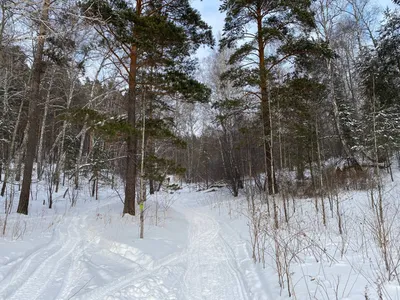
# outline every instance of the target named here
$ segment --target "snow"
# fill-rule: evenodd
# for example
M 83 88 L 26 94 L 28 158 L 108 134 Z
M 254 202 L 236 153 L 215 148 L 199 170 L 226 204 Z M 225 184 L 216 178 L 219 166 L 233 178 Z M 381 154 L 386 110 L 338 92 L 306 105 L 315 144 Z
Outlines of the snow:
M 225 188 L 198 191 L 189 186 L 173 193 L 162 192 L 150 197 L 146 204 L 145 239 L 139 239 L 138 217 L 121 216 L 122 205 L 118 193 L 106 187 L 101 187 L 98 202 L 90 197 L 85 189 L 79 191 L 77 205 L 71 209 L 68 198 L 63 198 L 65 190 L 54 195 L 54 208 L 49 211 L 43 203 L 47 196 L 45 187 L 41 184 L 34 184 L 34 199 L 30 205 L 30 216 L 24 216 L 11 213 L 5 236 L 0 236 L 0 299 L 79 299 L 83 300 L 100 299 L 116 300 L 135 299 L 241 300 L 310 299 L 381 299 L 400 299 L 399 282 L 383 280 L 385 274 L 379 248 L 373 236 L 374 216 L 369 209 L 369 191 L 344 191 L 340 193 L 340 211 L 343 222 L 343 235 L 338 234 L 336 213 L 331 215 L 328 199 L 325 204 L 328 217 L 326 228 L 321 222 L 321 218 L 315 211 L 313 199 L 296 199 L 296 213 L 292 214 L 289 224 L 285 223 L 280 209 L 280 230 L 272 230 L 272 218 L 263 216 L 262 223 L 263 229 L 264 261 L 255 264 L 252 257 L 252 218 L 245 195 L 233 199 Z M 396 184 L 400 179 L 400 174 L 395 174 L 395 183 L 385 182 L 385 212 L 392 227 L 389 246 L 392 260 L 398 258 L 400 246 L 397 241 L 400 233 L 400 219 L 397 214 L 399 189 Z M 286 274 L 280 285 L 277 267 L 277 259 L 288 263 L 287 267 L 292 297 L 289 297 Z M 6 217 L 1 211 L 0 226 Z M 0 198 L 0 207 L 4 207 L 4 198 Z M 267 208 L 260 206 L 260 214 Z M 18 198 L 17 192 L 14 196 L 14 203 Z M 284 254 L 291 259 L 284 260 Z M 279 246 L 279 255 L 275 254 Z
M 117 195 L 106 188 L 101 191 L 99 201 L 92 200 L 81 190 L 77 207 L 69 208 L 67 199 L 62 198 L 63 192 L 57 193 L 53 210 L 49 210 L 42 205 L 42 199 L 46 197 L 43 187 L 38 187 L 37 200 L 30 203 L 30 216 L 11 215 L 5 237 L 0 239 L 0 299 L 213 299 L 253 299 L 232 248 L 226 241 L 224 232 L 208 206 L 211 193 L 197 193 L 187 189 L 172 195 L 168 193 L 161 193 L 149 200 L 146 218 L 146 238 L 142 240 L 138 239 L 138 225 L 135 217 L 127 216 L 121 217 L 121 202 Z M 15 235 L 19 224 L 27 228 L 19 235 Z M 248 253 L 244 250 L 242 259 L 248 259 Z M 172 201 L 174 206 L 166 210 Z M 177 199 L 165 199 L 173 197 Z

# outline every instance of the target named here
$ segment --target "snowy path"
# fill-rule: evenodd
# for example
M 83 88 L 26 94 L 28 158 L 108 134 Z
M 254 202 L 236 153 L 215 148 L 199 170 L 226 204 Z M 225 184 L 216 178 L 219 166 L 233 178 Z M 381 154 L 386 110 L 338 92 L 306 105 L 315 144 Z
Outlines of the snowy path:
M 163 244 L 151 243 L 157 241 L 149 239 L 150 250 L 142 249 L 144 244 L 135 237 L 135 232 L 129 233 L 137 225 L 124 221 L 115 213 L 114 225 L 127 231 L 129 235 L 120 242 L 104 235 L 104 230 L 98 220 L 98 216 L 106 216 L 100 212 L 108 203 L 65 216 L 54 226 L 52 238 L 41 246 L 0 266 L 0 295 L 0 299 L 20 300 L 49 299 L 70 299 L 93 300 L 97 299 L 118 300 L 138 299 L 149 300 L 251 300 L 269 300 L 264 294 L 254 293 L 255 273 L 249 283 L 249 277 L 242 268 L 243 261 L 250 261 L 244 241 L 239 238 L 231 228 L 225 228 L 225 224 L 219 222 L 210 209 L 204 207 L 205 194 L 183 193 L 174 208 L 183 218 L 179 231 L 172 234 L 186 236 L 182 245 L 157 258 L 156 254 L 165 249 L 157 249 L 158 245 L 168 244 L 168 237 L 161 236 Z M 111 238 L 118 232 L 113 228 Z M 115 208 L 121 208 L 114 203 Z
M 239 300 L 244 299 L 249 299 L 249 294 L 230 246 L 222 239 L 221 233 L 221 229 L 217 221 L 211 216 L 204 213 L 197 212 L 193 209 L 186 212 L 187 219 L 190 221 L 190 242 L 188 247 L 187 268 L 184 277 L 184 289 L 188 299 L 207 299 L 212 300 L 235 299 Z
M 37 250 L 25 258 L 18 264 L 16 264 L 11 273 L 4 280 L 0 282 L 0 294 L 2 298 L 19 300 L 22 299 L 45 299 L 49 293 L 47 289 L 54 290 L 55 286 L 59 286 L 60 291 L 64 291 L 73 285 L 71 282 L 79 274 L 68 272 L 63 277 L 59 277 L 65 272 L 63 270 L 72 268 L 82 252 L 82 245 L 83 239 L 80 231 L 79 218 L 75 217 L 69 220 L 69 224 L 65 227 L 61 225 L 57 226 L 54 233 L 53 238 L 46 246 Z M 62 299 L 61 296 L 56 298 Z

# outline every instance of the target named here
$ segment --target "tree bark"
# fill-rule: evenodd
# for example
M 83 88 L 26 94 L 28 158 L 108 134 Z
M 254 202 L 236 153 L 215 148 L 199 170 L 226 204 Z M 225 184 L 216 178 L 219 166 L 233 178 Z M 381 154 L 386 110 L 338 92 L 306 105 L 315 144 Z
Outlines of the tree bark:
M 137 138 L 135 133 L 130 133 L 127 139 L 127 164 L 126 175 L 125 198 L 123 214 L 135 215 L 136 182 L 137 174 Z M 132 129 L 134 129 L 136 125 L 136 79 L 137 57 L 137 47 L 133 46 L 131 50 L 131 60 L 129 78 L 128 108 L 128 122 Z
M 265 161 L 266 166 L 267 184 L 269 194 L 277 193 L 278 189 L 275 179 L 275 175 L 273 170 L 272 151 L 270 142 L 268 138 L 272 130 L 272 126 L 270 116 L 270 110 L 268 90 L 268 82 L 266 65 L 265 58 L 265 43 L 263 37 L 263 33 L 262 14 L 260 9 L 258 13 L 257 22 L 258 46 L 259 65 L 260 79 L 261 101 L 262 123 L 263 121 L 264 137 Z
M 145 147 L 146 149 L 145 140 L 146 118 L 146 110 L 144 98 L 143 96 L 142 109 L 142 131 L 141 152 L 141 158 L 140 179 L 140 197 L 139 201 L 140 215 L 140 238 L 143 239 L 144 237 L 144 206 L 146 199 L 146 194 L 145 177 L 144 179 L 145 173 L 144 165 L 145 155 Z
M 137 137 L 135 132 L 131 132 L 127 139 L 127 166 L 126 173 L 125 196 L 123 214 L 135 215 L 136 182 L 137 174 Z M 128 85 L 129 85 L 127 111 L 128 109 L 128 122 L 132 130 L 136 127 L 136 99 L 137 95 L 136 91 L 137 83 L 138 53 L 137 45 L 132 45 L 130 52 L 130 63 Z M 136 10 L 138 18 L 141 14 L 142 6 L 142 0 L 136 0 Z
M 53 69 L 50 76 L 50 81 L 46 97 L 46 99 L 43 116 L 41 125 L 39 143 L 38 149 L 37 166 L 37 174 L 38 180 L 41 180 L 42 175 L 43 171 L 43 148 L 44 136 L 46 127 L 46 123 L 49 107 L 51 95 L 51 92 L 53 84 L 55 70 L 53 67 Z
M 64 119 L 61 132 L 59 136 L 57 137 L 60 137 L 60 144 L 58 148 L 59 150 L 59 156 L 58 160 L 54 174 L 55 181 L 55 188 L 56 192 L 58 192 L 60 180 L 61 173 L 64 169 L 66 157 L 66 151 L 64 150 L 65 142 L 65 138 L 67 133 L 67 129 L 69 125 L 69 121 L 65 120 Z M 66 106 L 66 110 L 69 110 L 71 105 L 75 89 L 78 79 L 78 74 L 76 73 L 68 72 L 70 80 L 71 79 L 72 80 L 70 88 L 68 92 Z
M 353 152 L 349 146 L 344 136 L 343 131 L 341 126 L 339 108 L 336 99 L 334 83 L 333 78 L 333 67 L 332 62 L 329 58 L 327 61 L 327 66 L 330 78 L 329 89 L 330 94 L 330 98 L 332 106 L 334 118 L 335 128 L 341 144 L 344 151 L 347 157 L 347 158 L 351 158 L 353 163 L 356 170 L 362 170 L 361 166 L 360 165 L 355 157 Z
M 28 121 L 25 127 L 23 134 L 23 138 L 20 146 L 17 152 L 17 155 L 15 161 L 16 168 L 15 173 L 15 181 L 19 182 L 21 179 L 21 177 L 22 163 L 25 152 L 27 148 L 28 133 L 29 127 L 30 122 L 28 117 Z
M 12 160 L 14 153 L 15 143 L 18 129 L 21 118 L 24 101 L 21 101 L 21 102 L 16 123 L 14 128 L 10 146 L 9 149 L 8 156 L 8 160 L 5 168 L 5 172 L 4 179 L 0 195 L 3 197 L 5 194 L 6 187 L 8 180 L 10 176 L 10 172 Z
M 43 61 L 42 61 L 47 30 L 48 25 L 47 24 L 49 16 L 50 0 L 44 0 L 42 8 L 41 22 L 39 30 L 36 52 L 34 56 L 31 87 L 32 93 L 29 110 L 29 123 L 27 147 L 22 185 L 17 213 L 28 215 L 29 197 L 32 178 L 33 166 L 36 152 L 38 129 L 38 104 L 40 96 L 40 88 L 41 76 L 43 72 Z
M 82 163 L 83 152 L 84 144 L 85 141 L 88 128 L 88 118 L 90 117 L 86 113 L 83 126 L 81 131 L 78 135 L 77 138 L 81 137 L 80 138 L 80 145 L 77 159 L 75 169 L 75 174 L 74 179 L 75 189 L 79 189 L 80 166 Z M 95 88 L 97 80 L 106 60 L 104 57 L 97 71 L 91 87 L 90 98 L 87 108 L 88 106 L 89 110 L 92 106 L 92 103 L 95 97 L 94 95 L 95 93 Z
M 5 72 L 3 88 L 4 93 L 3 96 L 3 107 L 2 120 L 6 120 L 6 116 L 8 112 L 8 69 L 6 68 Z M 6 147 L 4 142 L 1 142 L 2 148 L 2 157 L 0 157 L 0 180 L 1 182 L 1 177 L 3 166 L 3 162 L 9 165 L 10 165 L 11 161 L 11 159 L 10 159 L 6 162 L 5 157 L 6 159 Z M 4 196 L 4 191 L 6 183 L 7 172 L 6 171 L 2 191 L 0 196 Z M 0 139 L 4 139 L 3 133 L 0 137 Z M 11 149 L 8 149 L 8 153 L 11 153 Z M 1 44 L 1 38 L 0 40 L 0 46 Z M 1 55 L 1 49 L 0 51 L 0 57 Z

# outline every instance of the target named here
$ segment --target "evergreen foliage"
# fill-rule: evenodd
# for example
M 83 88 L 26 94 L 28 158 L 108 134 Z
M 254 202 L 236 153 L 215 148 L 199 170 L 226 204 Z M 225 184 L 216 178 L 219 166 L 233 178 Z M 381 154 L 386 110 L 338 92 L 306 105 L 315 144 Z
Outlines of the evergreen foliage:
M 387 11 L 385 14 L 386 21 L 379 32 L 378 47 L 375 49 L 365 49 L 359 66 L 366 98 L 363 108 L 363 115 L 362 140 L 359 141 L 359 148 L 368 153 L 374 150 L 375 135 L 378 140 L 379 160 L 383 160 L 387 159 L 387 155 L 392 152 L 400 149 L 400 62 L 400 27 L 399 23 L 400 17 L 397 12 L 391 12 Z M 375 128 L 372 127 L 374 119 L 376 124 Z
M 270 193 L 277 192 L 278 186 L 275 177 L 273 147 L 271 137 L 272 133 L 270 93 L 271 81 L 277 68 L 283 63 L 299 55 L 322 54 L 330 54 L 327 47 L 326 43 L 317 43 L 310 36 L 310 32 L 315 26 L 314 18 L 311 9 L 311 1 L 306 0 L 296 1 L 269 1 L 257 0 L 253 1 L 223 0 L 220 10 L 226 12 L 224 34 L 220 44 L 222 48 L 226 47 L 235 49 L 228 62 L 234 66 L 224 77 L 233 82 L 235 86 L 250 90 L 257 89 L 259 98 L 261 102 L 261 120 L 263 124 L 265 156 L 268 189 Z M 251 28 L 250 24 L 256 27 L 253 31 Z

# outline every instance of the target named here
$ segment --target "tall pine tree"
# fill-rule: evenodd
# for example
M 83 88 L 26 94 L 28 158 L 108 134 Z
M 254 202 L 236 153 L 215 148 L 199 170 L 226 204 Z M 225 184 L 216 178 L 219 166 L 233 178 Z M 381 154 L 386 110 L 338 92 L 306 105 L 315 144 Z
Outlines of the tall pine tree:
M 274 68 L 294 56 L 322 50 L 308 38 L 308 34 L 315 25 L 310 8 L 311 0 L 288 1 L 272 0 L 273 1 L 259 0 L 246 1 L 240 0 L 224 0 L 219 10 L 226 12 L 224 32 L 221 47 L 236 48 L 230 59 L 231 64 L 240 63 L 240 67 L 233 71 L 230 71 L 229 78 L 244 87 L 249 87 L 249 91 L 254 91 L 255 86 L 258 90 L 258 97 L 261 103 L 261 111 L 264 134 L 265 161 L 269 193 L 277 192 L 272 151 L 270 97 L 270 87 L 269 82 Z
M 210 92 L 202 85 L 192 78 L 194 63 L 190 56 L 202 44 L 212 45 L 213 41 L 210 27 L 202 21 L 198 11 L 192 8 L 188 0 L 138 0 L 134 1 L 112 0 L 88 0 L 83 2 L 83 11 L 114 56 L 128 85 L 127 102 L 128 123 L 132 132 L 127 138 L 127 164 L 124 208 L 123 213 L 135 215 L 135 200 L 137 175 L 138 137 L 135 127 L 140 127 L 137 123 L 137 109 L 143 93 L 146 89 L 146 74 L 149 74 L 148 70 L 157 68 L 160 80 L 157 88 L 170 94 L 175 93 L 188 96 L 195 100 L 205 100 Z

